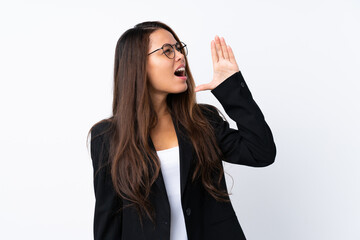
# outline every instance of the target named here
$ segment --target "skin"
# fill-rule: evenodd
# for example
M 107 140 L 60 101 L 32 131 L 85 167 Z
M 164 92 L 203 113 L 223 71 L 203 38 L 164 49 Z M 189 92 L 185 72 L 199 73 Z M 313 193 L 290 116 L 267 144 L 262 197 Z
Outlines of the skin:
M 162 50 L 160 50 L 148 56 L 147 65 L 147 74 L 149 82 L 149 89 L 151 98 L 158 116 L 159 117 L 167 114 L 166 103 L 166 98 L 169 93 L 180 93 L 186 91 L 188 87 L 186 81 L 183 80 L 174 75 L 175 70 L 182 64 L 186 65 L 184 55 L 179 52 L 175 50 L 175 59 L 170 59 L 165 55 L 163 54 Z M 163 46 L 164 43 L 174 44 L 177 42 L 170 32 L 163 29 L 159 29 L 154 32 L 150 35 L 150 42 L 149 53 Z
M 204 84 L 199 85 L 195 88 L 195 92 L 207 90 L 212 90 L 215 88 L 229 77 L 240 70 L 239 69 L 232 50 L 230 46 L 226 44 L 225 39 L 222 37 L 220 38 L 216 35 L 214 40 L 211 41 L 211 51 L 213 66 L 213 78 L 211 82 Z
M 183 54 L 175 50 L 175 59 L 170 59 L 164 55 L 161 49 L 148 56 L 147 65 L 147 74 L 149 82 L 149 89 L 151 98 L 158 117 L 158 123 L 156 127 L 152 129 L 150 134 L 156 150 L 161 150 L 170 148 L 178 145 L 177 137 L 170 114 L 167 110 L 166 98 L 169 93 L 178 93 L 186 91 L 188 86 L 186 82 L 174 75 L 175 70 L 182 64 L 185 64 L 185 59 Z M 220 38 L 216 35 L 214 40 L 211 41 L 211 52 L 214 72 L 212 82 L 199 85 L 195 88 L 195 92 L 207 90 L 211 90 L 215 88 L 233 74 L 239 71 L 232 49 L 226 43 L 223 37 Z M 149 53 L 162 46 L 166 43 L 175 44 L 176 40 L 171 33 L 163 29 L 158 29 L 150 35 L 150 40 Z

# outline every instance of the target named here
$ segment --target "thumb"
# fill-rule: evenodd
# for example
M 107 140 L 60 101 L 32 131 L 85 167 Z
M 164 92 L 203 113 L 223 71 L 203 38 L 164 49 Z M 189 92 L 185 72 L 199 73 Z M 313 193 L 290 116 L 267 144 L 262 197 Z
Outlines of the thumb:
M 196 86 L 195 91 L 195 92 L 207 90 L 211 90 L 211 88 L 210 84 L 203 84 Z

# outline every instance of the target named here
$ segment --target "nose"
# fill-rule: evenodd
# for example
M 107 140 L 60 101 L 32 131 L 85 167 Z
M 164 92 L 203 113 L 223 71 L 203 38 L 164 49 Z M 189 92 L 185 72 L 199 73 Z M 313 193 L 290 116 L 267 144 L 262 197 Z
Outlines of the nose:
M 175 60 L 178 61 L 180 59 L 184 60 L 184 54 L 181 53 L 181 50 L 177 50 L 176 48 L 175 53 Z

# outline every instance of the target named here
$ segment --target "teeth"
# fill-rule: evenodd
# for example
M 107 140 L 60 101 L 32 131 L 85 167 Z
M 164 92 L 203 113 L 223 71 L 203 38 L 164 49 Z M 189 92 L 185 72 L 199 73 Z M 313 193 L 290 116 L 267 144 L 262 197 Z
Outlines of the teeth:
M 180 68 L 175 71 L 178 72 L 185 71 L 185 68 L 183 67 Z

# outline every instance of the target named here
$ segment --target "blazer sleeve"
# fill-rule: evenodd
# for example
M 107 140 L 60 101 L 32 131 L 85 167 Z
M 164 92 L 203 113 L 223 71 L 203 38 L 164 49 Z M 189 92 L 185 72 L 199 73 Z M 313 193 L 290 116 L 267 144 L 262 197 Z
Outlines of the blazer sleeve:
M 229 123 L 220 116 L 216 108 L 210 105 L 210 109 L 213 113 L 212 116 L 212 121 L 217 141 L 225 159 L 222 160 L 230 163 L 250 166 L 255 167 L 262 167 L 270 165 L 274 162 L 276 154 L 276 148 L 271 130 L 266 122 L 260 109 L 254 100 L 240 71 L 228 78 L 211 91 L 213 95 L 217 98 L 230 118 L 236 122 L 238 130 L 229 127 Z
M 102 123 L 95 126 L 91 132 L 91 156 L 93 165 L 94 181 L 94 188 L 96 203 L 95 201 L 94 224 L 94 240 L 110 240 L 121 239 L 122 214 L 117 212 L 121 206 L 121 201 L 115 192 L 112 183 L 109 164 L 108 165 L 109 153 L 109 141 L 105 134 L 103 134 L 105 127 L 108 123 Z

